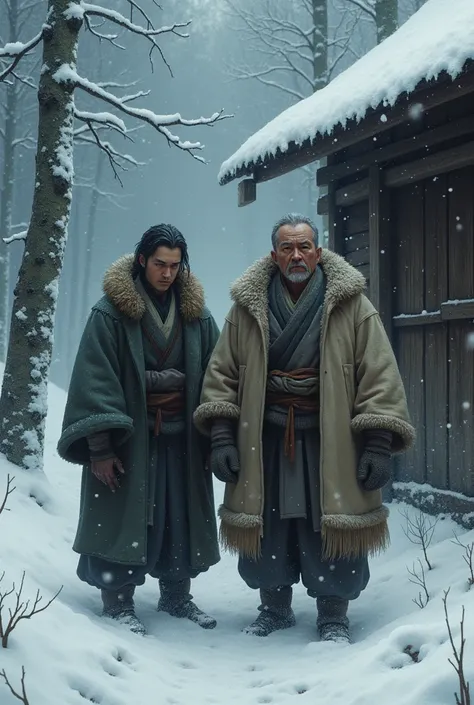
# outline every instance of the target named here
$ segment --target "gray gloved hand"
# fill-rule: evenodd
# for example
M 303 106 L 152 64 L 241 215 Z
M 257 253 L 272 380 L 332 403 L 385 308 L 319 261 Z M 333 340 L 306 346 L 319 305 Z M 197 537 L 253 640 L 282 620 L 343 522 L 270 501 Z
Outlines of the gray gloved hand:
M 185 383 L 185 374 L 173 368 L 161 371 L 147 370 L 145 372 L 146 392 L 157 393 L 180 391 L 184 389 Z
M 357 472 L 357 479 L 362 488 L 367 491 L 374 491 L 382 488 L 391 480 L 391 454 L 392 432 L 383 430 L 366 431 L 366 444 L 358 465 Z
M 211 443 L 210 466 L 212 472 L 221 482 L 236 484 L 240 470 L 239 456 L 235 441 L 232 421 L 225 419 L 214 421 L 211 432 Z

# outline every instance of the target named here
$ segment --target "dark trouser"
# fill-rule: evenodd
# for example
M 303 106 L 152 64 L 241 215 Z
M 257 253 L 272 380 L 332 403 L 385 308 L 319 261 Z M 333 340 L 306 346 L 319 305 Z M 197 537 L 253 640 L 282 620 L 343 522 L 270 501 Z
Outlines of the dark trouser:
M 148 526 L 147 545 L 147 561 L 141 566 L 132 566 L 113 563 L 96 557 L 80 555 L 77 573 L 80 579 L 95 587 L 111 591 L 120 590 L 127 585 L 138 586 L 144 584 L 147 575 L 159 579 L 162 584 L 174 586 L 179 593 L 202 571 L 191 568 L 189 553 L 189 539 L 185 461 L 186 445 L 184 434 L 162 435 L 156 439 L 150 438 L 151 458 L 150 460 L 155 479 L 155 499 L 153 517 L 153 526 Z
M 300 578 L 311 597 L 332 597 L 348 600 L 356 599 L 367 585 L 370 577 L 367 558 L 348 560 L 343 559 L 328 561 L 322 558 L 321 531 L 314 531 L 311 508 L 311 495 L 318 496 L 319 492 L 311 492 L 309 488 L 312 481 L 318 483 L 319 471 L 307 458 L 318 458 L 319 441 L 316 429 L 296 432 L 296 441 L 302 444 L 303 450 L 300 456 L 303 462 L 306 487 L 307 519 L 280 519 L 280 486 L 278 461 L 284 439 L 284 429 L 265 423 L 263 439 L 265 500 L 264 515 L 264 533 L 261 545 L 261 557 L 257 560 L 240 557 L 238 567 L 239 573 L 249 587 L 255 589 L 268 589 L 288 587 L 299 582 Z M 308 448 L 308 444 L 316 444 L 317 447 Z
M 346 600 L 355 600 L 367 585 L 370 577 L 367 559 L 327 561 L 322 559 L 321 533 L 314 531 L 310 520 L 299 519 L 281 520 L 276 511 L 271 525 L 265 524 L 265 532 L 262 541 L 261 557 L 257 561 L 240 557 L 238 567 L 240 575 L 249 587 L 255 589 L 269 589 L 298 584 L 300 577 L 310 597 L 336 597 Z

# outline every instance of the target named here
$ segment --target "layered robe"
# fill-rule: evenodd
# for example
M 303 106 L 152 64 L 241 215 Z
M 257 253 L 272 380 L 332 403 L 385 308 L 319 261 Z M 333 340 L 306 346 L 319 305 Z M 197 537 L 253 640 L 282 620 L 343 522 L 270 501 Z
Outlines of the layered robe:
M 264 489 L 266 499 L 264 511 L 265 532 L 261 544 L 261 556 L 257 559 L 241 556 L 239 560 L 239 572 L 249 587 L 265 589 L 293 585 L 301 579 L 311 597 L 329 596 L 355 600 L 369 582 L 368 558 L 329 560 L 322 559 L 319 460 L 320 455 L 319 400 L 320 335 L 326 283 L 323 269 L 318 267 L 297 302 L 293 302 L 279 274 L 274 275 L 269 285 L 268 314 L 270 337 L 267 389 L 263 434 Z
M 81 556 L 78 568 L 79 577 L 95 587 L 118 590 L 126 584 L 142 584 L 147 574 L 175 582 L 192 578 L 219 561 L 211 474 L 205 463 L 209 448 L 192 424 L 192 414 L 197 405 L 204 372 L 218 335 L 217 327 L 209 311 L 205 308 L 202 288 L 192 274 L 179 277 L 165 305 L 158 300 L 151 301 L 140 282 L 132 279 L 133 256 L 126 256 L 110 267 L 104 282 L 105 297 L 94 306 L 80 345 L 72 376 L 58 451 L 67 461 L 83 464 L 80 515 L 74 548 Z M 125 472 L 120 478 L 120 487 L 114 494 L 91 473 L 87 438 L 104 431 L 109 432 L 114 453 L 122 462 Z M 161 392 L 166 392 L 162 380 L 168 380 L 173 397 L 177 377 L 183 380 L 182 400 L 176 413 L 168 413 L 149 404 L 148 373 L 160 376 Z

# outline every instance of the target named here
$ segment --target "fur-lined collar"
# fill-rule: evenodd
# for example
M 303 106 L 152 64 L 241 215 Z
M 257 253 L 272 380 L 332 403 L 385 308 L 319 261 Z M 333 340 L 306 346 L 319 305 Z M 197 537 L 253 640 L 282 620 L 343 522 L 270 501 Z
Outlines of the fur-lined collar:
M 130 254 L 121 257 L 109 267 L 104 277 L 103 284 L 103 291 L 122 314 L 136 320 L 140 320 L 145 312 L 145 302 L 136 290 L 132 274 L 134 256 Z M 178 277 L 176 283 L 179 294 L 180 311 L 185 322 L 189 322 L 200 317 L 203 312 L 205 304 L 203 287 L 195 276 L 183 274 Z
M 278 268 L 269 254 L 253 263 L 231 287 L 231 296 L 234 302 L 246 309 L 262 326 L 265 330 L 268 326 L 268 289 L 270 281 Z M 327 249 L 323 249 L 320 263 L 326 276 L 326 285 L 325 308 L 332 307 L 363 292 L 366 286 L 365 277 L 339 255 Z

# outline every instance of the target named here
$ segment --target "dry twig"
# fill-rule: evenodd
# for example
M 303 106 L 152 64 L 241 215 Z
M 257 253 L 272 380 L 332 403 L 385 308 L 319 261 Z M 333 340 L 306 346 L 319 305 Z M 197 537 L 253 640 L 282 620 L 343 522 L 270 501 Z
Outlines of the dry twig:
M 39 606 L 43 598 L 38 589 L 32 605 L 30 600 L 22 601 L 22 595 L 24 584 L 25 572 L 23 572 L 19 588 L 17 591 L 14 582 L 11 589 L 4 592 L 0 592 L 0 634 L 1 644 L 3 648 L 8 648 L 8 638 L 21 620 L 30 618 L 46 610 L 58 596 L 62 590 L 62 586 L 54 596 L 45 604 L 41 607 Z M 8 618 L 4 618 L 5 603 L 6 599 L 15 593 L 16 597 L 13 608 L 8 608 Z M 4 577 L 5 573 L 0 576 L 0 584 Z
M 466 681 L 464 671 L 464 657 L 466 640 L 464 634 L 465 609 L 463 605 L 462 610 L 462 615 L 460 625 L 460 638 L 461 642 L 459 651 L 454 642 L 449 617 L 447 605 L 449 589 L 444 592 L 443 602 L 446 622 L 450 642 L 453 652 L 454 660 L 448 659 L 450 664 L 452 665 L 458 676 L 460 693 L 454 693 L 456 705 L 471 705 L 470 690 L 470 685 Z
M 12 695 L 25 705 L 29 705 L 29 701 L 26 693 L 25 682 L 25 669 L 22 665 L 21 689 L 21 693 L 17 692 L 13 687 L 10 682 L 6 674 L 5 670 L 0 671 L 0 677 L 4 680 Z
M 406 568 L 410 576 L 409 581 L 421 588 L 417 598 L 412 600 L 421 610 L 428 604 L 430 597 L 427 587 L 425 573 L 423 565 L 420 559 L 417 560 L 420 566 L 419 572 L 413 563 L 413 569 Z
M 6 506 L 7 501 L 9 496 L 15 491 L 16 487 L 12 486 L 13 485 L 14 477 L 11 477 L 8 473 L 7 478 L 7 485 L 4 497 L 0 506 L 0 515 L 4 511 L 10 511 Z
M 421 546 L 428 570 L 432 570 L 432 565 L 428 558 L 427 551 L 431 543 L 436 526 L 440 517 L 430 517 L 422 512 L 418 512 L 415 518 L 412 518 L 407 510 L 401 512 L 406 520 L 406 527 L 403 529 L 405 534 L 411 543 Z
M 464 552 L 463 559 L 467 565 L 469 570 L 468 584 L 470 586 L 474 585 L 474 542 L 467 545 L 463 544 L 457 535 L 455 533 L 455 539 L 453 542 L 454 544 L 463 548 Z

